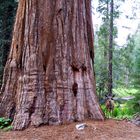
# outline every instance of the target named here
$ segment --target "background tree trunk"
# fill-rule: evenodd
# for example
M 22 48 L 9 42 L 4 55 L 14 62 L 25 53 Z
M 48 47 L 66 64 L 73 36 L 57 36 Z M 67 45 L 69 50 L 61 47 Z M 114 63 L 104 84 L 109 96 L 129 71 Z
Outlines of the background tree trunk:
M 108 94 L 112 95 L 113 82 L 112 79 L 112 68 L 113 54 L 113 20 L 114 6 L 114 2 L 115 1 L 111 0 L 110 5 L 110 25 L 109 40 L 109 60 L 108 71 L 109 69 L 108 76 L 109 79 L 108 80 Z
M 92 69 L 93 51 L 93 34 L 91 16 L 91 0 L 33 0 L 20 0 L 17 12 L 13 35 L 12 43 L 10 53 L 5 68 L 1 92 L 0 115 L 13 119 L 13 125 L 14 129 L 19 130 L 28 127 L 29 124 L 37 126 L 43 124 L 61 124 L 76 121 L 81 121 L 87 118 L 104 120 L 104 117 L 98 103 L 96 95 L 94 76 Z

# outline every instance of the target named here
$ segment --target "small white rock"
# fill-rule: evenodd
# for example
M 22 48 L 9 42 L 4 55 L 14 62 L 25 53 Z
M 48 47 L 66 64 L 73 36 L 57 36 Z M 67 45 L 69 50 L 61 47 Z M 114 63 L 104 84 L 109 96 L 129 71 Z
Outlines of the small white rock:
M 81 123 L 83 124 L 77 124 L 76 127 L 77 130 L 82 130 L 87 126 L 86 123 Z

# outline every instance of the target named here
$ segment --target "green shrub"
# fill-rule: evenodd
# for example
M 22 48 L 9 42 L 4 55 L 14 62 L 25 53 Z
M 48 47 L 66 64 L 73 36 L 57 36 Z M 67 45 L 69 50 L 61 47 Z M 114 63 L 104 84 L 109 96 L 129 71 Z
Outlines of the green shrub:
M 113 111 L 112 112 L 108 112 L 105 106 L 106 105 L 102 105 L 101 107 L 106 117 L 106 118 L 121 119 L 131 119 L 133 116 L 135 112 L 134 110 L 129 108 L 127 105 L 128 104 L 122 104 L 119 106 L 118 107 L 115 103 L 115 107 Z
M 105 105 L 101 105 L 101 107 L 104 113 L 107 118 L 122 119 L 132 119 L 135 114 L 140 113 L 140 87 L 139 89 L 137 88 L 123 88 L 121 87 L 117 89 L 113 89 L 113 91 L 118 98 L 127 97 L 129 96 L 136 97 L 132 99 L 127 101 L 128 100 L 120 101 L 115 101 L 115 107 L 113 111 L 112 113 L 111 111 L 111 113 L 107 111 Z
M 127 102 L 127 106 L 132 110 L 134 110 L 135 113 L 140 113 L 140 90 L 138 93 L 134 95 L 135 98 Z
M 11 119 L 0 118 L 0 129 L 7 129 L 5 128 L 10 129 L 11 126 L 10 125 L 12 121 Z

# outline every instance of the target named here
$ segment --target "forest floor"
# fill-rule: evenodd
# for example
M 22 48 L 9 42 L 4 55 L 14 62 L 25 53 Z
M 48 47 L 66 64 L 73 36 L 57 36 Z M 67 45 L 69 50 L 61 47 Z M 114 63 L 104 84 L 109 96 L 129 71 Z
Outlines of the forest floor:
M 136 126 L 128 121 L 107 120 L 103 122 L 93 121 L 85 121 L 84 123 L 88 124 L 87 125 L 84 130 L 77 130 L 75 127 L 76 124 L 79 124 L 77 123 L 72 123 L 72 124 L 57 126 L 42 126 L 38 128 L 35 128 L 31 127 L 23 131 L 10 131 L 6 132 L 0 131 L 0 140 L 140 140 L 140 127 Z

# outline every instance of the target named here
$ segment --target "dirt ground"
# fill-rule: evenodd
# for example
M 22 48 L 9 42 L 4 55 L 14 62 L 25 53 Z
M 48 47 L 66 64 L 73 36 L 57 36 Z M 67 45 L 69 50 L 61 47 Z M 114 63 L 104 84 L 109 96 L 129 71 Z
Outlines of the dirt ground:
M 0 140 L 140 140 L 140 127 L 136 126 L 133 124 L 129 122 L 125 121 L 109 120 L 107 120 L 103 122 L 93 121 L 85 121 L 84 123 L 88 124 L 87 125 L 87 127 L 83 130 L 77 130 L 75 127 L 76 124 L 80 124 L 78 123 L 73 123 L 68 125 L 56 126 L 42 126 L 38 128 L 35 128 L 31 127 L 23 131 L 14 131 L 4 132 L 0 131 Z

